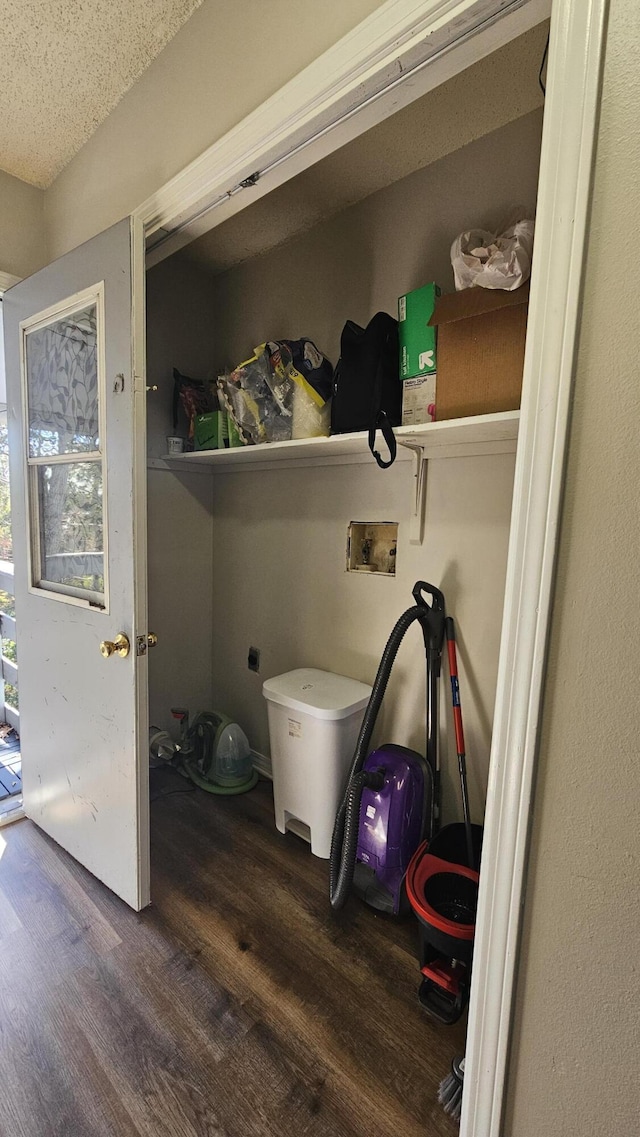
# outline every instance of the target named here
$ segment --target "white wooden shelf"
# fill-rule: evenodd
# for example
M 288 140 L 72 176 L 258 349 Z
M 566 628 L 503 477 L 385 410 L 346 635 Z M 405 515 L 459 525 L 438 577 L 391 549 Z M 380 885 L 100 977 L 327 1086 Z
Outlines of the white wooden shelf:
M 376 468 L 368 446 L 368 436 L 365 431 L 322 438 L 312 438 L 218 450 L 199 451 L 148 460 L 151 468 L 183 470 L 207 469 L 220 472 L 267 469 L 279 466 L 346 464 L 369 462 Z M 411 460 L 418 451 L 423 459 L 456 457 L 513 452 L 516 447 L 520 411 L 510 411 L 426 424 L 418 427 L 397 427 L 394 432 L 398 443 L 397 461 Z M 378 446 L 382 454 L 387 453 L 384 442 L 378 434 Z

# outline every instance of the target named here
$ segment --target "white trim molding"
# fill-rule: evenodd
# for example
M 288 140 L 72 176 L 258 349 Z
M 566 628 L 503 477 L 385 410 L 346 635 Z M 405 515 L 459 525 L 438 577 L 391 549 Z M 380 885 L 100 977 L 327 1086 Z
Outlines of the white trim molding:
M 104 587 L 101 593 L 77 589 L 50 581 L 42 576 L 41 524 L 37 466 L 69 463 L 69 454 L 43 458 L 31 457 L 29 441 L 29 399 L 26 344 L 28 335 L 68 316 L 72 316 L 87 307 L 95 306 L 97 325 L 97 353 L 99 438 L 103 440 L 105 435 L 106 377 L 105 308 L 104 282 L 101 281 L 19 322 L 20 348 L 21 405 L 23 409 L 22 440 L 26 517 L 28 537 L 27 550 L 28 591 L 34 595 L 79 607 L 87 608 L 98 605 L 109 614 L 108 494 L 104 492 L 102 502 L 104 537 L 103 559 Z M 104 450 L 97 450 L 80 455 L 80 461 L 100 464 L 103 487 L 105 483 L 106 468 Z
M 533 786 L 543 692 L 572 387 L 577 339 L 605 38 L 607 0 L 554 0 L 541 160 L 535 248 L 502 635 L 490 767 L 465 1069 L 460 1137 L 500 1137 L 504 1103 Z
M 20 283 L 21 278 L 4 272 L 0 272 L 0 295 L 16 284 Z
M 143 223 L 148 241 L 148 266 L 158 262 L 303 170 L 549 16 L 552 0 L 390 0 L 256 109 L 145 202 L 133 214 Z M 258 173 L 258 181 L 242 188 L 242 182 Z
M 133 531 L 135 608 L 136 637 L 143 636 L 146 644 L 149 631 L 148 620 L 147 505 L 147 425 L 145 239 L 144 228 L 139 219 L 133 218 L 130 229 L 132 322 L 132 347 L 131 366 L 134 382 L 133 492 L 134 496 Z M 149 769 L 148 755 L 149 741 L 149 703 L 148 652 L 136 655 L 136 730 L 138 755 L 142 757 L 137 766 L 138 901 L 138 910 L 146 907 L 151 901 Z

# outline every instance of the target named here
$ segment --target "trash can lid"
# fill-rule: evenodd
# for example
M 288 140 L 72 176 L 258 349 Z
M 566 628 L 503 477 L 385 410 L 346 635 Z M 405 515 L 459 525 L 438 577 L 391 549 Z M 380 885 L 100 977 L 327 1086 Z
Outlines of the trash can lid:
M 306 713 L 318 719 L 339 720 L 366 707 L 372 691 L 370 686 L 351 678 L 312 668 L 300 668 L 265 681 L 263 685 L 263 695 L 268 701 Z

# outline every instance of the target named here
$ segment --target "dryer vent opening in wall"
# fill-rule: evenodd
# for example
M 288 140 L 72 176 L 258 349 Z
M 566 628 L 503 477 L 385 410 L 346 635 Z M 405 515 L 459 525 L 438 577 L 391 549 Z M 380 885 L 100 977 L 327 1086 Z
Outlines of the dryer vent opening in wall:
M 346 568 L 347 572 L 357 572 L 362 575 L 395 576 L 396 570 L 396 556 L 398 533 L 398 522 L 352 522 L 348 525 Z

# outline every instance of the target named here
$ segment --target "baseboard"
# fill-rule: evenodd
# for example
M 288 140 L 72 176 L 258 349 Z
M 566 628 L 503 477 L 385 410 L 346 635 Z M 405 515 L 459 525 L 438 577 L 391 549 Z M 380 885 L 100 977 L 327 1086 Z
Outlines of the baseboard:
M 256 751 L 252 751 L 253 765 L 254 768 L 259 775 L 273 781 L 272 767 L 270 758 Z

